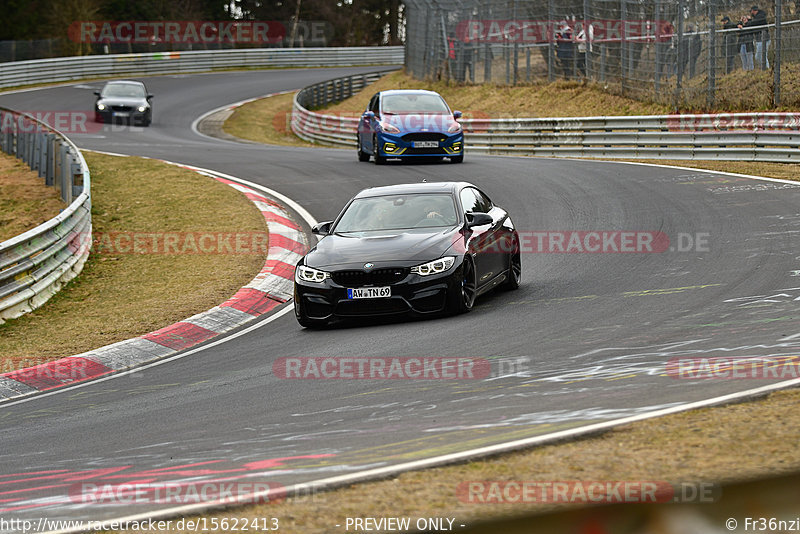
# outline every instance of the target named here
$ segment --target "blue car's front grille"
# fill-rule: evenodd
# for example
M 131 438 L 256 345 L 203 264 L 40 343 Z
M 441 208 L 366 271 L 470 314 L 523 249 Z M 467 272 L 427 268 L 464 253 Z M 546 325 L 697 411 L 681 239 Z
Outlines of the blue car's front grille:
M 415 133 L 411 133 L 403 135 L 401 139 L 406 142 L 421 141 L 436 141 L 440 142 L 445 141 L 446 137 L 443 133 L 429 132 L 419 132 Z

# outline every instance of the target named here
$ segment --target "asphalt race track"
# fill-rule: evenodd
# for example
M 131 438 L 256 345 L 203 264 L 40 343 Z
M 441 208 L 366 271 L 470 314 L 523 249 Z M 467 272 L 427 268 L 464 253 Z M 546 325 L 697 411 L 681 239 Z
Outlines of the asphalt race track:
M 244 99 L 375 68 L 338 68 L 165 76 L 144 79 L 154 98 L 154 122 L 150 128 L 106 127 L 97 133 L 69 135 L 82 148 L 166 159 L 216 170 L 267 186 L 297 201 L 319 221 L 332 219 L 353 194 L 365 187 L 413 181 L 465 179 L 486 190 L 495 202 L 509 210 L 519 231 L 658 231 L 670 237 L 670 249 L 657 253 L 523 253 L 523 285 L 520 290 L 481 297 L 472 313 L 452 318 L 355 325 L 320 331 L 302 330 L 290 313 L 238 337 L 183 358 L 129 375 L 0 407 L 0 517 L 102 519 L 153 511 L 176 503 L 81 502 L 84 485 L 238 479 L 289 484 L 444 454 L 645 412 L 766 385 L 766 380 L 690 380 L 665 376 L 666 363 L 673 358 L 790 355 L 799 348 L 800 256 L 796 250 L 800 221 L 800 186 L 698 171 L 601 162 L 466 155 L 464 164 L 391 164 L 381 168 L 357 161 L 355 150 L 288 148 L 229 142 L 202 136 L 191 129 L 192 122 L 206 111 Z M 333 357 L 464 356 L 490 359 L 491 376 L 481 380 L 282 380 L 272 374 L 272 363 L 280 357 Z M 26 111 L 90 110 L 99 81 L 0 96 L 0 105 Z

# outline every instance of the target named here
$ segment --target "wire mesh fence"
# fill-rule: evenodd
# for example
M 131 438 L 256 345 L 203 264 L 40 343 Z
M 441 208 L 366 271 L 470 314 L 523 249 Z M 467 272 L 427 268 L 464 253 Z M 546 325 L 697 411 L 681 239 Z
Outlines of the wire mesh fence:
M 420 79 L 444 79 L 467 83 L 491 83 L 513 85 L 556 79 L 591 80 L 614 92 L 639 99 L 669 104 L 676 109 L 710 109 L 747 110 L 800 105 L 800 17 L 798 1 L 773 0 L 770 4 L 755 5 L 750 0 L 403 0 L 406 7 L 406 69 Z

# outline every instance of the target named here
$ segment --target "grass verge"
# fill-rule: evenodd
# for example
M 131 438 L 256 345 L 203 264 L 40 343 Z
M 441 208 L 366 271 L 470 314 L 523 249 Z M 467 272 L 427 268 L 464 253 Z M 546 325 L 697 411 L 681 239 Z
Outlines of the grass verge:
M 81 274 L 39 309 L 0 325 L 0 372 L 36 365 L 146 333 L 208 309 L 227 299 L 256 275 L 264 263 L 264 254 L 167 254 L 142 248 L 139 253 L 126 253 L 126 242 L 102 241 L 102 236 L 116 236 L 115 232 L 182 236 L 187 232 L 216 235 L 222 232 L 267 232 L 262 215 L 246 197 L 232 188 L 191 171 L 152 160 L 86 153 L 86 159 L 92 173 L 92 219 L 96 251 L 92 253 Z M 176 250 L 191 251 L 186 246 Z
M 566 443 L 551 445 L 457 465 L 405 473 L 391 479 L 354 485 L 336 490 L 269 504 L 254 505 L 206 515 L 207 518 L 278 518 L 281 531 L 309 534 L 344 531 L 346 517 L 408 517 L 412 518 L 453 516 L 458 524 L 522 514 L 579 508 L 574 504 L 476 504 L 464 502 L 456 491 L 461 483 L 473 481 L 661 481 L 676 484 L 710 482 L 723 483 L 797 472 L 800 468 L 800 451 L 796 445 L 796 414 L 800 401 L 800 390 L 775 392 L 759 401 L 689 411 L 626 425 L 596 436 Z
M 512 87 L 490 84 L 475 86 L 449 84 L 445 82 L 431 82 L 416 80 L 401 70 L 387 75 L 367 87 L 351 98 L 325 108 L 326 112 L 360 115 L 366 108 L 370 98 L 378 91 L 393 89 L 424 89 L 439 92 L 451 106 L 463 112 L 465 118 L 555 117 L 610 115 L 641 115 L 670 113 L 670 108 L 664 105 L 642 102 L 629 98 L 608 93 L 595 84 L 570 81 L 561 81 Z
M 56 216 L 67 205 L 62 202 L 58 193 L 54 187 L 48 187 L 44 185 L 44 179 L 38 177 L 38 172 L 32 171 L 20 160 L 13 156 L 0 152 L 0 243 L 33 228 Z
M 223 131 L 239 138 L 267 144 L 309 147 L 313 145 L 304 141 L 293 134 L 291 130 L 290 120 L 294 93 L 286 93 L 260 99 L 243 105 L 235 109 L 234 113 L 224 122 Z

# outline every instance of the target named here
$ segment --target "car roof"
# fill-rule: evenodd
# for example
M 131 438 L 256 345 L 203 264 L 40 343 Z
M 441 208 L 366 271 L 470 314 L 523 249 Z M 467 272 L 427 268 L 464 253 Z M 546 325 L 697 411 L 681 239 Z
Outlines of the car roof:
M 433 91 L 418 89 L 397 89 L 393 90 L 388 90 L 380 91 L 381 96 L 391 95 L 414 94 L 428 94 L 433 95 L 440 96 L 438 92 Z
M 116 80 L 114 81 L 110 81 L 106 82 L 106 85 L 121 85 L 125 84 L 134 85 L 144 86 L 144 83 L 139 81 L 129 80 Z
M 476 187 L 468 182 L 420 182 L 418 183 L 409 183 L 369 188 L 361 191 L 353 198 L 360 198 L 401 194 L 424 193 L 454 193 L 464 187 Z

